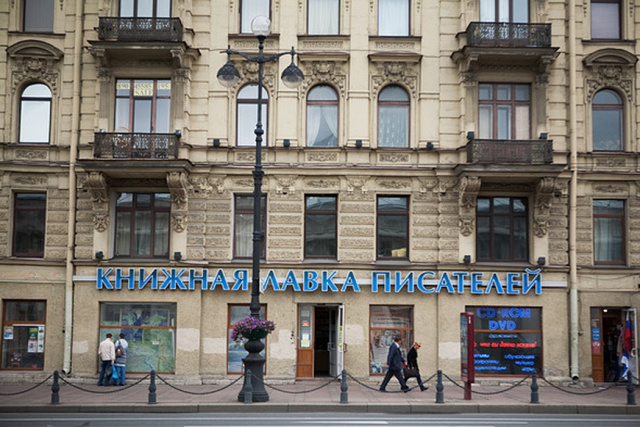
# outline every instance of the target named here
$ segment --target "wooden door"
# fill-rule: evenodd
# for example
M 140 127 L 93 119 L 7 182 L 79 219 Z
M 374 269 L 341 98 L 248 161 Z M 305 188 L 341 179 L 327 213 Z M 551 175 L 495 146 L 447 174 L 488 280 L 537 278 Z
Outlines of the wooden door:
M 296 378 L 314 378 L 314 338 L 313 334 L 314 316 L 314 306 L 307 304 L 301 304 L 298 308 L 298 327 L 297 350 Z
M 601 309 L 597 308 L 591 308 L 591 332 L 590 330 L 591 338 L 592 372 L 592 377 L 594 382 L 604 382 L 605 378 L 604 365 L 604 347 L 605 343 L 602 331 L 602 320 Z

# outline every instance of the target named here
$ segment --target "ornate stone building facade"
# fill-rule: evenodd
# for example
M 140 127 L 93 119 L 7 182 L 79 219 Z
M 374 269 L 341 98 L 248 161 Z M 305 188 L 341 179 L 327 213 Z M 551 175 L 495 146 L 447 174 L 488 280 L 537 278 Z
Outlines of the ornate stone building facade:
M 382 371 L 390 336 L 422 342 L 421 367 L 429 375 L 439 368 L 454 377 L 460 372 L 460 312 L 476 315 L 476 376 L 523 376 L 536 371 L 548 377 L 604 382 L 619 379 L 618 355 L 611 347 L 625 327 L 633 331 L 623 344 L 637 377 L 636 311 L 640 303 L 640 223 L 638 73 L 639 6 L 629 0 L 603 2 L 366 0 L 151 1 L 117 0 L 14 0 L 0 4 L 0 88 L 0 231 L 0 294 L 3 324 L 1 378 L 61 370 L 70 375 L 96 376 L 98 344 L 106 332 L 124 333 L 130 345 L 129 371 L 137 374 L 153 369 L 180 377 L 224 379 L 242 372 L 243 347 L 229 339 L 231 324 L 248 313 L 252 232 L 258 66 L 225 49 L 257 54 L 258 42 L 249 29 L 252 16 L 269 15 L 272 33 L 265 41 L 266 55 L 296 49 L 295 60 L 306 78 L 298 89 L 287 88 L 278 76 L 290 62 L 290 56 L 265 64 L 263 86 L 264 237 L 261 302 L 266 316 L 279 326 L 266 340 L 266 379 L 290 379 L 337 375 L 341 369 L 373 381 Z M 239 71 L 240 84 L 228 90 L 215 76 L 228 59 Z

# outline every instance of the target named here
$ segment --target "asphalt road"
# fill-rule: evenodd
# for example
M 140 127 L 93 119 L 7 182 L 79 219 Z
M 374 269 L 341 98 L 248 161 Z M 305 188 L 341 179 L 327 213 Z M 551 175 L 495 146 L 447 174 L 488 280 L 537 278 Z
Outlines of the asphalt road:
M 495 414 L 462 414 L 440 415 L 412 414 L 344 414 L 316 413 L 292 414 L 267 413 L 237 414 L 230 413 L 210 414 L 68 414 L 34 414 L 20 413 L 18 414 L 0 414 L 0 426 L 5 427 L 175 427 L 219 427 L 223 426 L 246 427 L 278 426 L 283 427 L 332 427 L 343 426 L 347 427 L 386 426 L 410 427 L 415 426 L 448 427 L 557 427 L 640 427 L 640 416 L 598 415 Z

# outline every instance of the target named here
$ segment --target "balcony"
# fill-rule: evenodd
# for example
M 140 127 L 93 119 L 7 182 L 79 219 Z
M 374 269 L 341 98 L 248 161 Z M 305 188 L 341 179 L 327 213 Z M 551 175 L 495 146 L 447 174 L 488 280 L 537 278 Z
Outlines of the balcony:
M 551 140 L 491 140 L 473 139 L 468 142 L 466 146 L 467 158 L 467 163 L 500 165 L 511 164 L 524 164 L 528 165 L 551 164 L 553 161 L 553 145 Z
M 178 156 L 179 144 L 179 136 L 175 134 L 126 133 L 107 133 L 101 132 L 95 134 L 94 157 L 99 158 L 128 159 L 176 159 Z
M 102 41 L 109 40 L 123 42 L 183 42 L 183 27 L 179 18 L 129 18 L 99 17 L 98 35 L 98 39 Z
M 538 66 L 538 72 L 547 72 L 548 65 L 555 59 L 558 48 L 551 46 L 551 24 L 518 23 L 471 22 L 464 33 L 457 34 L 462 48 L 452 54 L 452 59 L 461 65 L 463 71 L 474 71 L 483 66 Z

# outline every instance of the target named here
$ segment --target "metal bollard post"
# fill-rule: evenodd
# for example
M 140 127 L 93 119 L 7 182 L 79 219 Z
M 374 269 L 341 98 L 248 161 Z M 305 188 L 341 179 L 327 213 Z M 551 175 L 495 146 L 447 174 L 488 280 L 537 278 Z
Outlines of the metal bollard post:
M 627 405 L 636 405 L 635 395 L 634 392 L 633 376 L 630 369 L 629 371 L 628 369 L 627 376 L 627 384 L 626 388 L 627 392 Z
M 51 404 L 59 404 L 59 389 L 60 391 L 59 382 L 59 374 L 57 370 L 53 372 L 53 382 L 51 390 L 52 390 L 51 400 Z
M 348 386 L 346 380 L 347 375 L 346 374 L 346 370 L 342 370 L 341 386 L 339 387 L 341 388 L 340 403 L 348 403 L 348 392 L 347 394 Z
M 533 375 L 532 373 L 531 392 L 531 399 L 530 403 L 534 404 L 538 404 L 539 402 L 539 395 L 538 393 L 539 387 L 537 383 L 537 378 L 535 372 Z
M 149 388 L 148 403 L 151 404 L 155 404 L 156 402 L 156 390 L 155 377 L 156 373 L 153 369 L 150 373 L 150 383 Z
M 245 373 L 245 380 L 243 389 L 244 397 L 244 403 L 253 403 L 253 396 L 252 377 L 252 373 L 250 369 L 247 369 Z
M 444 403 L 444 395 L 443 391 L 444 387 L 442 381 L 442 371 L 438 369 L 437 374 L 436 395 L 436 403 Z

